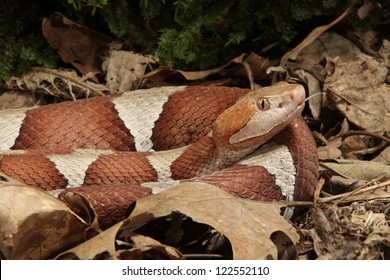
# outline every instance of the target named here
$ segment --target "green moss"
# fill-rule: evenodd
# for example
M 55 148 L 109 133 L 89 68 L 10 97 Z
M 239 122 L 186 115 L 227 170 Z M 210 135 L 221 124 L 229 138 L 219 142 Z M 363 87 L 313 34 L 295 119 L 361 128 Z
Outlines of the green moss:
M 291 41 L 298 42 L 305 37 L 309 31 L 321 24 L 326 24 L 337 17 L 351 4 L 361 5 L 365 0 L 265 0 L 261 1 L 255 0 L 55 0 L 51 1 L 37 0 L 1 0 L 0 5 L 0 46 L 2 50 L 0 57 L 0 80 L 4 80 L 13 75 L 17 75 L 32 66 L 37 65 L 54 67 L 60 63 L 58 56 L 52 51 L 41 34 L 41 20 L 56 10 L 73 20 L 111 36 L 126 39 L 140 52 L 159 55 L 161 64 L 174 68 L 188 70 L 206 69 L 220 65 L 243 52 L 252 51 L 257 52 L 271 43 L 278 43 L 277 56 L 292 46 Z M 363 22 L 353 21 L 353 15 L 347 23 L 365 26 L 373 26 L 386 23 L 390 8 L 387 0 L 376 0 L 377 12 L 371 17 Z

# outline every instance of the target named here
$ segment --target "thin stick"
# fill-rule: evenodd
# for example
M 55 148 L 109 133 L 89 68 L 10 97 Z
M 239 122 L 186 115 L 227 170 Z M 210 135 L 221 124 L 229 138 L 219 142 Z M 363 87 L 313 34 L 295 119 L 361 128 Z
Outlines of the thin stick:
M 386 181 L 376 185 L 360 189 L 345 193 L 337 195 L 335 195 L 331 197 L 322 198 L 318 198 L 317 203 L 325 203 L 333 201 L 339 199 L 344 199 L 349 196 L 354 195 L 356 195 L 371 191 L 377 189 L 384 187 L 390 187 L 390 180 L 388 180 Z
M 376 185 L 365 187 L 348 192 L 323 198 L 318 198 L 315 202 L 307 201 L 279 201 L 276 203 L 282 207 L 284 206 L 295 207 L 304 207 L 311 206 L 313 207 L 318 205 L 319 204 L 323 204 L 334 201 L 340 199 L 339 203 L 344 199 L 348 197 L 353 195 L 357 195 L 362 193 L 367 192 L 384 187 L 390 187 L 390 179 L 386 181 Z M 274 204 L 274 202 L 264 202 L 267 203 Z
M 373 137 L 379 139 L 388 143 L 390 143 L 390 138 L 386 137 L 387 136 L 380 135 L 376 133 L 365 131 L 349 131 L 342 135 L 342 139 L 344 139 L 350 136 L 357 135 L 365 135 Z

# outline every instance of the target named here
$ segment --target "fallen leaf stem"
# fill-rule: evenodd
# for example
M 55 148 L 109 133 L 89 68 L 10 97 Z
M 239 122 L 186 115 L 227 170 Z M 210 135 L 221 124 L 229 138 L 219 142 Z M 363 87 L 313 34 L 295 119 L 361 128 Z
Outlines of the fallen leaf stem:
M 377 189 L 384 187 L 390 187 L 390 179 L 386 181 L 372 186 L 370 186 L 352 191 L 332 196 L 333 197 L 319 198 L 317 199 L 317 203 L 325 203 L 333 201 L 339 199 L 344 199 L 352 195 L 356 195 L 371 191 Z
M 387 137 L 382 135 L 377 134 L 377 133 L 365 131 L 348 131 L 342 135 L 342 139 L 344 139 L 351 136 L 358 135 L 365 135 L 373 137 L 381 140 L 386 142 L 390 144 L 390 138 Z

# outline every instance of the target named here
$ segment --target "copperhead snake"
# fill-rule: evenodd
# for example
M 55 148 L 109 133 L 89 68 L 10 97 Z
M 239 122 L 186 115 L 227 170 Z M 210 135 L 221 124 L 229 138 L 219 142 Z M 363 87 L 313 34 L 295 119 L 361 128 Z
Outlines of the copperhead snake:
M 68 192 L 78 192 L 89 200 L 97 213 L 101 227 L 105 228 L 123 218 L 124 211 L 132 201 L 158 192 L 183 181 L 200 182 L 211 184 L 242 198 L 268 201 L 284 199 L 289 200 L 307 200 L 312 198 L 318 175 L 318 162 L 315 142 L 308 127 L 300 115 L 304 106 L 305 91 L 301 85 L 283 83 L 250 92 L 246 89 L 222 87 L 205 87 L 199 86 L 155 88 L 31 108 L 12 109 L 0 111 L 0 171 L 13 178 L 56 195 L 66 203 Z

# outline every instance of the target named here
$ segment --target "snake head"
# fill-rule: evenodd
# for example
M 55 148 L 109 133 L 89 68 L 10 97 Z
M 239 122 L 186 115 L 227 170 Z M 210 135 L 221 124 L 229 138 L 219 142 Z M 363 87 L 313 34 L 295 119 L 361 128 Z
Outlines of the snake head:
M 214 123 L 212 135 L 216 145 L 222 145 L 226 149 L 235 150 L 254 147 L 254 149 L 267 141 L 282 130 L 294 119 L 302 112 L 304 105 L 305 91 L 302 85 L 281 82 L 269 87 L 265 87 L 251 92 L 237 101 L 236 104 L 224 111 L 217 119 Z

